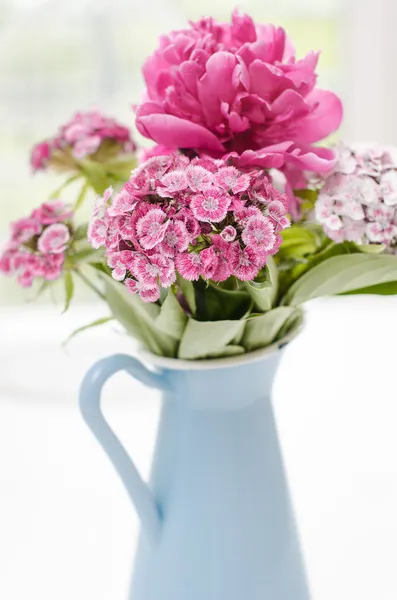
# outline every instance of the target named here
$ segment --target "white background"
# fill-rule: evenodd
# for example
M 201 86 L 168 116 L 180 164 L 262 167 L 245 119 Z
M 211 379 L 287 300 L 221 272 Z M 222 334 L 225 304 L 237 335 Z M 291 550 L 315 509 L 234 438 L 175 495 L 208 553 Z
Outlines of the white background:
M 60 319 L 56 311 L 46 309 L 38 313 L 3 311 L 0 324 L 4 336 L 0 348 L 0 594 L 1 600 L 126 600 L 130 570 L 137 539 L 138 522 L 122 486 L 103 453 L 82 422 L 77 410 L 77 388 L 82 376 L 93 361 L 113 352 L 134 352 L 133 342 L 107 328 L 75 339 L 65 356 L 59 345 L 72 327 L 96 316 L 94 307 L 87 307 Z M 397 298 L 351 297 L 316 301 L 309 306 L 305 331 L 287 350 L 275 385 L 274 402 L 313 594 L 313 600 L 397 600 L 397 435 L 396 376 Z M 107 414 L 144 474 L 148 473 L 159 407 L 158 395 L 120 374 L 107 386 L 105 404 Z

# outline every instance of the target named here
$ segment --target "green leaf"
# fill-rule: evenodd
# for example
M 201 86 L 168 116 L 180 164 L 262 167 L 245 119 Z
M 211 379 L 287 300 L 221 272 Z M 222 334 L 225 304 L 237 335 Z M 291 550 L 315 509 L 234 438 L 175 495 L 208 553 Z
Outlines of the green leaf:
M 223 350 L 219 352 L 210 353 L 207 357 L 208 358 L 218 358 L 232 356 L 240 355 L 245 353 L 245 349 L 243 346 L 237 345 L 227 345 L 229 346 L 225 346 Z
M 247 321 L 242 341 L 242 345 L 249 351 L 265 347 L 271 344 L 278 339 L 281 334 L 284 335 L 288 332 L 287 322 L 293 324 L 301 311 L 295 307 L 285 306 L 278 307 L 270 311 L 263 315 L 251 317 Z
M 226 347 L 244 330 L 245 324 L 245 320 L 235 321 L 226 320 L 218 321 L 197 321 L 193 319 L 189 319 L 183 334 L 179 348 L 178 357 L 182 359 L 193 359 L 204 358 L 212 355 L 222 356 L 227 352 Z
M 106 172 L 103 167 L 99 164 L 89 159 L 85 158 L 85 159 L 81 161 L 80 165 L 87 179 L 87 183 L 92 187 L 97 194 L 103 195 L 104 191 L 109 187 L 109 182 L 107 177 Z
M 345 293 L 344 295 L 372 294 L 373 295 L 397 295 L 397 281 L 391 281 L 393 282 L 388 282 L 355 290 Z
M 318 240 L 316 235 L 313 231 L 309 230 L 302 226 L 296 225 L 292 225 L 291 227 L 281 232 L 283 240 L 279 252 L 279 258 L 299 258 L 316 252 L 318 248 Z
M 262 282 L 246 282 L 245 287 L 252 298 L 257 309 L 262 312 L 266 312 L 272 308 L 276 301 L 278 289 L 278 270 L 273 258 L 269 256 L 267 261 L 266 274 L 266 280 Z
M 82 205 L 85 199 L 90 186 L 89 187 L 89 182 L 85 181 L 82 187 L 78 197 L 74 206 L 74 211 L 77 211 Z
M 158 355 L 174 357 L 178 346 L 177 340 L 157 327 L 156 320 L 160 314 L 160 307 L 154 303 L 145 303 L 136 295 L 129 292 L 125 285 L 98 271 L 105 283 L 105 296 L 114 317 L 117 320 L 124 326 L 128 333 L 140 341 L 149 350 Z
M 169 288 L 166 298 L 160 309 L 160 313 L 156 319 L 155 324 L 157 328 L 175 339 L 179 342 L 181 338 L 187 322 L 187 317 L 176 298 L 173 290 Z
M 357 253 L 343 256 L 335 256 L 324 261 L 306 273 L 293 284 L 286 295 L 283 303 L 290 305 L 299 305 L 316 297 L 341 294 L 387 282 L 397 281 L 397 257 L 389 255 L 374 255 Z
M 204 321 L 238 320 L 245 317 L 250 312 L 253 303 L 251 297 L 246 291 L 232 290 L 226 290 L 213 284 L 207 284 L 204 280 L 200 280 L 194 283 L 196 306 L 196 314 L 197 320 Z
M 78 328 L 71 333 L 68 337 L 63 343 L 62 345 L 65 346 L 78 334 L 91 328 L 99 326 L 113 320 L 113 317 L 104 317 L 96 320 L 88 324 Z
M 178 277 L 178 284 L 185 298 L 189 308 L 192 315 L 195 315 L 196 311 L 196 307 L 195 290 L 192 282 L 186 280 L 179 276 Z
M 63 276 L 64 281 L 65 295 L 65 304 L 63 312 L 64 313 L 68 310 L 71 301 L 73 297 L 74 291 L 74 284 L 73 277 L 71 271 L 66 270 L 64 273 L 64 278 Z
M 358 250 L 363 253 L 372 254 L 381 254 L 386 249 L 386 245 L 382 244 L 366 244 L 364 245 L 357 245 Z

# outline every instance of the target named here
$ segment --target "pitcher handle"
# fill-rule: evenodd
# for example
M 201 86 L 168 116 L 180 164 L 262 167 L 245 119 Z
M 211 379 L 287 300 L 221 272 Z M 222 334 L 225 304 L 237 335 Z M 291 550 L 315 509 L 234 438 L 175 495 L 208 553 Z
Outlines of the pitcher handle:
M 84 420 L 105 451 L 121 479 L 136 510 L 147 538 L 151 542 L 156 541 L 161 530 L 161 518 L 157 504 L 148 486 L 141 477 L 136 467 L 119 440 L 104 418 L 101 408 L 101 394 L 103 386 L 110 377 L 120 371 L 125 371 L 137 380 L 149 387 L 164 390 L 169 388 L 168 382 L 165 375 L 152 372 L 145 367 L 136 359 L 127 355 L 120 354 L 110 356 L 95 363 L 86 374 L 80 387 L 80 409 Z

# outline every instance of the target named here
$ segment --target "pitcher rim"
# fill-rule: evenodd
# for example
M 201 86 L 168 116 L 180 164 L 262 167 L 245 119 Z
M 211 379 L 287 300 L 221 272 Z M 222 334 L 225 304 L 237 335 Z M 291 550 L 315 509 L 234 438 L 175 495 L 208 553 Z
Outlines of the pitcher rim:
M 302 322 L 298 327 L 281 339 L 268 346 L 242 354 L 234 356 L 206 359 L 195 359 L 193 360 L 165 357 L 157 355 L 141 347 L 138 353 L 142 359 L 153 366 L 169 370 L 181 371 L 196 370 L 204 370 L 235 367 L 246 364 L 259 361 L 263 358 L 273 355 L 282 350 L 301 333 L 304 324 Z

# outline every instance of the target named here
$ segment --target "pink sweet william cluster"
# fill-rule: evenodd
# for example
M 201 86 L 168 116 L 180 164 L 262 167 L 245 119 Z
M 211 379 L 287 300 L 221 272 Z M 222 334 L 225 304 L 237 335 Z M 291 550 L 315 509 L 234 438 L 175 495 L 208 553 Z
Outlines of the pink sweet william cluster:
M 124 187 L 112 198 L 113 191 L 110 187 L 97 203 L 88 231 L 88 238 L 94 248 L 105 247 L 108 263 L 116 280 L 123 281 L 131 293 L 138 293 L 145 302 L 156 302 L 160 297 L 160 289 L 169 287 L 176 281 L 178 272 L 183 279 L 194 281 L 201 278 L 219 283 L 233 276 L 242 281 L 253 280 L 266 263 L 267 257 L 276 253 L 282 241 L 280 231 L 289 226 L 287 197 L 276 190 L 262 170 L 253 169 L 243 172 L 221 160 L 204 157 L 191 160 L 179 154 L 150 158 L 135 170 Z
M 322 224 L 327 235 L 338 243 L 346 240 L 362 244 L 375 243 L 393 247 L 397 245 L 397 150 L 376 146 L 355 149 L 340 145 L 337 150 L 338 162 L 332 175 L 325 180 L 316 204 L 316 219 Z
M 19 284 L 24 287 L 30 287 L 35 278 L 41 278 L 49 281 L 57 279 L 61 274 L 66 254 L 71 237 L 71 228 L 70 221 L 72 213 L 61 199 L 45 203 L 33 211 L 29 217 L 20 219 L 11 224 L 11 236 L 0 258 L 0 273 L 7 275 L 15 275 Z
M 249 16 L 234 12 L 231 23 L 222 24 L 209 17 L 190 24 L 190 28 L 173 32 L 160 38 L 160 46 L 144 65 L 143 70 L 147 88 L 145 101 L 137 108 L 137 127 L 143 135 L 167 147 L 209 152 L 218 158 L 232 152 L 237 161 L 237 166 L 245 167 L 253 165 L 284 170 L 290 187 L 304 187 L 303 171 L 329 172 L 333 165 L 333 151 L 311 145 L 323 139 L 339 127 L 342 117 L 342 106 L 338 97 L 331 92 L 316 88 L 318 53 L 312 52 L 302 59 L 297 61 L 292 43 L 283 29 L 272 25 L 255 24 Z
M 45 169 L 51 160 L 54 151 L 70 150 L 74 158 L 79 160 L 86 156 L 95 154 L 99 149 L 104 141 L 120 146 L 120 150 L 126 152 L 132 152 L 136 151 L 136 146 L 130 135 L 129 129 L 117 123 L 114 119 L 103 115 L 98 111 L 94 111 L 76 113 L 72 119 L 60 128 L 55 137 L 35 145 L 31 154 L 31 164 L 34 170 Z

